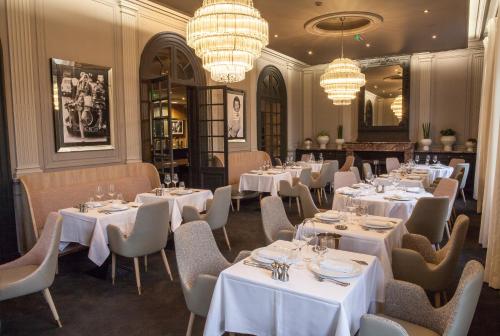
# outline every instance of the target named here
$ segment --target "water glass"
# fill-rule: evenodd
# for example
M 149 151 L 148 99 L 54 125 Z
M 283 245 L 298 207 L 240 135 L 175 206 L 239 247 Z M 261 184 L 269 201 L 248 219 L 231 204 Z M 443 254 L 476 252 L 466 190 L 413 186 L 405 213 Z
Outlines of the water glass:
M 122 193 L 118 193 L 116 197 L 116 200 L 123 202 L 122 203 L 124 202 L 124 198 Z
M 185 188 L 185 182 L 181 181 L 180 183 L 179 181 L 179 189 L 184 190 Z
M 98 185 L 96 189 L 96 191 L 95 195 L 97 200 L 100 201 L 101 201 L 104 196 L 104 192 L 102 186 L 100 185 Z
M 170 174 L 165 174 L 164 179 L 165 186 L 168 188 L 172 182 Z
M 416 155 L 415 156 L 415 160 L 416 164 L 418 164 L 420 160 L 420 158 L 418 154 Z
M 432 160 L 434 164 L 436 164 L 438 160 L 438 159 L 437 155 L 433 155 L 433 159 Z
M 116 196 L 115 188 L 114 184 L 109 184 L 108 189 L 108 195 L 112 201 L 112 199 L 114 199 L 115 194 Z
M 174 188 L 176 188 L 177 184 L 179 181 L 178 175 L 175 173 L 174 172 L 172 179 L 172 183 L 174 183 Z

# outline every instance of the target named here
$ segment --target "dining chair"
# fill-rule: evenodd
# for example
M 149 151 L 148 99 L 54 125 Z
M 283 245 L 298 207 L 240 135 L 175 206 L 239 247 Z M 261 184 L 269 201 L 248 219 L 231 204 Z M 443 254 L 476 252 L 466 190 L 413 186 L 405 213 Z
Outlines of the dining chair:
M 279 180 L 279 193 L 280 197 L 289 197 L 289 206 L 291 209 L 291 202 L 292 198 L 295 198 L 298 212 L 299 216 L 301 216 L 301 207 L 300 203 L 298 185 L 302 184 L 309 187 L 311 180 L 311 174 L 312 168 L 304 168 L 301 172 L 299 177 L 294 178 L 291 183 L 287 180 Z
M 112 284 L 115 284 L 116 266 L 116 254 L 128 258 L 133 258 L 136 281 L 139 296 L 142 290 L 141 285 L 139 263 L 139 258 L 143 256 L 146 257 L 151 254 L 160 252 L 167 273 L 171 281 L 173 281 L 171 270 L 164 249 L 167 243 L 170 226 L 169 205 L 168 200 L 162 200 L 142 205 L 138 209 L 135 222 L 132 229 L 129 233 L 124 232 L 120 227 L 112 224 L 107 226 L 107 232 L 109 244 L 112 255 Z
M 351 155 L 350 155 L 346 157 L 346 160 L 344 164 L 340 169 L 339 171 L 344 172 L 350 171 L 350 169 L 353 165 L 355 160 L 355 157 Z
M 460 256 L 467 233 L 469 222 L 469 218 L 464 215 L 460 215 L 455 222 L 455 227 L 449 240 L 443 248 L 437 251 L 434 250 L 431 243 L 425 236 L 416 234 L 404 234 L 402 242 L 402 247 L 393 249 L 392 254 L 392 268 L 395 279 L 410 282 L 418 285 L 428 291 L 435 293 L 435 297 L 436 305 L 439 306 L 441 293 L 445 292 L 449 287 L 453 280 L 453 275 L 459 261 Z M 444 295 L 445 300 L 446 302 L 446 295 Z
M 321 212 L 321 210 L 317 208 L 314 202 L 310 191 L 308 187 L 302 184 L 298 184 L 297 187 L 302 208 L 302 214 L 304 218 L 313 218 L 315 214 Z
M 331 177 L 333 169 L 332 163 L 323 163 L 319 176 L 316 178 L 312 177 L 310 187 L 317 193 L 318 201 L 321 206 L 322 203 L 322 196 L 324 196 L 326 202 L 328 201 L 326 191 L 326 185 L 331 181 Z
M 291 241 L 293 237 L 293 232 L 294 228 L 288 218 L 281 198 L 276 196 L 267 196 L 260 201 L 261 210 L 262 223 L 267 245 L 277 240 L 286 240 Z
M 310 161 L 311 157 L 311 155 L 309 154 L 302 154 L 301 156 L 301 160 L 302 162 L 306 162 Z
M 448 197 L 449 201 L 447 219 L 446 231 L 449 237 L 449 233 L 452 227 L 451 216 L 458 190 L 459 183 L 458 180 L 450 178 L 442 178 L 439 182 L 434 191 L 433 194 L 435 197 L 440 196 L 444 196 Z
M 360 325 L 359 336 L 436 336 L 440 335 L 453 336 L 467 336 L 477 305 L 482 287 L 484 268 L 479 262 L 471 260 L 466 264 L 452 299 L 441 308 L 433 308 L 424 290 L 417 285 L 403 281 L 389 280 L 385 290 L 384 314 L 373 315 L 369 314 L 362 316 Z
M 358 184 L 359 182 L 360 184 L 361 180 L 360 173 L 358 167 L 354 166 L 353 165 L 350 169 L 350 171 L 354 173 Z
M 334 189 L 335 191 L 340 188 L 345 187 L 349 187 L 357 183 L 356 177 L 354 173 L 352 171 L 344 172 L 340 171 L 336 173 L 335 174 L 334 185 Z
M 457 164 L 464 163 L 465 163 L 465 160 L 460 158 L 452 158 L 449 163 L 449 166 L 453 168 L 455 168 Z
M 27 295 L 41 291 L 51 310 L 53 317 L 60 328 L 62 325 L 57 310 L 50 293 L 49 288 L 53 283 L 57 267 L 59 242 L 60 242 L 62 217 L 57 212 L 51 212 L 47 217 L 41 235 L 32 249 L 21 257 L 13 261 L 0 265 L 0 301 Z
M 423 197 L 418 200 L 410 216 L 405 225 L 408 231 L 413 234 L 418 234 L 424 236 L 438 249 L 443 237 L 444 231 L 447 225 L 449 206 L 449 199 L 445 195 L 440 197 Z
M 195 316 L 207 317 L 210 306 L 211 300 L 218 276 L 222 271 L 232 265 L 221 253 L 214 238 L 211 228 L 207 222 L 203 221 L 194 221 L 184 224 L 175 230 L 174 235 L 174 240 L 179 276 L 182 289 L 187 307 L 190 312 L 190 316 L 186 335 L 190 336 L 192 332 Z M 241 251 L 235 259 L 235 263 L 249 256 L 251 252 L 245 251 Z
M 339 171 L 339 161 L 337 160 L 327 160 L 323 161 L 326 163 L 330 163 L 331 167 L 332 165 L 330 179 L 329 183 L 330 193 L 333 191 L 334 178 L 334 174 Z
M 364 179 L 373 177 L 373 173 L 372 168 L 370 163 L 366 162 L 364 162 L 363 165 L 363 177 L 366 178 Z
M 226 228 L 228 220 L 231 203 L 231 186 L 226 186 L 224 187 L 220 187 L 215 190 L 213 199 L 207 201 L 207 210 L 205 214 L 200 214 L 197 208 L 193 206 L 183 206 L 183 221 L 186 222 L 202 220 L 208 223 L 212 230 L 222 229 L 229 251 L 231 247 Z
M 466 199 L 464 191 L 464 189 L 466 185 L 470 169 L 470 164 L 468 163 L 458 163 L 455 167 L 453 177 L 459 181 L 459 185 L 458 188 L 460 191 L 462 198 L 464 202 L 464 205 L 466 205 Z M 461 176 L 460 172 L 462 172 Z M 456 170 L 456 175 L 455 173 Z
M 398 169 L 400 167 L 400 163 L 398 158 L 394 157 L 389 157 L 387 158 L 386 159 L 386 169 L 387 173 L 389 173 L 394 170 Z
M 275 166 L 283 166 L 281 159 L 279 157 L 275 157 L 274 160 Z

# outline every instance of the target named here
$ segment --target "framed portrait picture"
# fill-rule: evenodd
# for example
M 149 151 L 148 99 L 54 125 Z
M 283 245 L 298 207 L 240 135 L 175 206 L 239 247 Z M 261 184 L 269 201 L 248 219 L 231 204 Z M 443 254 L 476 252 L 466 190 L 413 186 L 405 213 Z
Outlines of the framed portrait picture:
M 245 127 L 246 123 L 245 98 L 245 92 L 241 91 L 231 90 L 227 90 L 227 111 L 228 133 L 228 142 L 246 142 L 246 131 Z
M 111 128 L 111 68 L 52 58 L 51 65 L 55 142 L 57 152 L 64 152 L 112 149 Z
M 184 120 L 172 120 L 172 135 L 184 135 Z

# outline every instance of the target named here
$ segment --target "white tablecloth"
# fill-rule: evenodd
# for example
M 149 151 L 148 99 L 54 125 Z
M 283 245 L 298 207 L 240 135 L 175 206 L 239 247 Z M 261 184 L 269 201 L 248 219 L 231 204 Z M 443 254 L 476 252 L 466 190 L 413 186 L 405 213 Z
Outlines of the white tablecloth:
M 385 282 L 393 278 L 392 267 L 392 249 L 401 247 L 403 235 L 409 232 L 401 219 L 373 216 L 368 217 L 379 220 L 388 220 L 397 222 L 392 229 L 379 232 L 373 230 L 367 231 L 362 228 L 359 224 L 361 221 L 360 217 L 355 217 L 351 223 L 347 225 L 348 230 L 339 230 L 334 227 L 338 224 L 346 224 L 345 222 L 340 223 L 328 224 L 317 221 L 315 221 L 315 227 L 316 233 L 328 232 L 342 235 L 338 249 L 342 250 L 366 254 L 378 257 L 384 270 Z M 301 237 L 304 231 L 308 231 L 312 230 L 312 225 L 304 227 L 301 223 L 297 233 L 297 238 Z
M 267 192 L 274 196 L 278 196 L 279 186 L 279 181 L 286 180 L 292 183 L 292 175 L 288 172 L 269 172 L 271 173 L 264 172 L 263 174 L 249 173 L 245 173 L 240 176 L 239 191 L 248 191 Z
M 417 180 L 416 180 L 408 178 L 403 178 L 399 180 L 398 185 L 404 187 L 413 187 L 424 188 L 429 186 L 430 185 L 426 182 L 427 180 L 425 176 L 424 176 Z M 376 185 L 379 185 L 378 184 L 387 186 L 392 185 L 392 183 L 389 178 L 385 177 L 378 177 L 372 182 Z
M 182 224 L 182 210 L 184 206 L 194 206 L 201 212 L 206 210 L 206 200 L 214 197 L 210 190 L 197 190 L 191 194 L 183 195 L 173 195 L 166 191 L 164 192 L 164 196 L 157 196 L 151 193 L 143 193 L 137 195 L 135 201 L 139 203 L 144 203 L 153 202 L 160 199 L 164 199 L 168 200 L 169 204 L 170 219 L 171 225 L 171 230 L 174 231 Z
M 436 178 L 447 178 L 451 176 L 453 172 L 454 168 L 445 165 L 441 165 L 437 164 L 439 165 L 417 165 L 414 167 L 414 171 L 425 171 L 428 173 L 429 177 L 429 183 L 432 184 Z
M 403 192 L 390 187 L 386 187 L 386 193 L 375 193 L 374 189 L 364 190 L 355 197 L 363 205 L 368 206 L 368 214 L 378 216 L 394 218 L 398 218 L 406 221 L 410 216 L 418 199 L 422 197 L 432 197 L 433 195 L 427 192 L 415 193 Z M 336 189 L 332 209 L 335 210 L 344 210 L 343 207 L 348 196 L 343 194 L 343 192 L 357 192 L 348 187 Z M 409 201 L 398 201 L 385 199 L 385 197 L 389 196 L 396 194 L 408 196 L 413 199 Z
M 134 224 L 137 213 L 137 208 L 131 208 L 127 210 L 116 212 L 109 214 L 99 213 L 96 209 L 92 209 L 85 213 L 80 213 L 76 208 L 67 208 L 59 211 L 63 218 L 62 224 L 61 243 L 75 242 L 89 247 L 89 251 L 88 256 L 90 260 L 99 266 L 102 265 L 110 253 L 108 246 L 108 241 L 106 227 L 111 224 L 119 226 L 123 232 L 130 232 Z
M 220 335 L 225 331 L 263 336 L 268 335 L 284 336 L 293 335 L 326 335 L 349 336 L 354 335 L 359 328 L 361 316 L 369 312 L 378 298 L 383 297 L 383 273 L 378 259 L 372 256 L 337 250 L 327 252 L 341 258 L 363 260 L 369 262 L 369 266 L 362 266 L 363 272 L 359 277 L 342 279 L 351 283 L 349 287 L 342 287 L 328 281 L 322 282 L 317 281 L 312 273 L 305 267 L 299 269 L 292 266 L 289 271 L 291 281 L 285 282 L 271 279 L 271 271 L 244 265 L 240 262 L 223 271 L 219 277 L 215 288 L 205 326 L 204 335 L 209 336 Z
M 317 172 L 321 172 L 320 171 L 323 165 L 323 163 L 317 162 L 300 162 L 300 166 L 301 165 L 304 167 L 309 167 L 311 168 L 313 173 Z

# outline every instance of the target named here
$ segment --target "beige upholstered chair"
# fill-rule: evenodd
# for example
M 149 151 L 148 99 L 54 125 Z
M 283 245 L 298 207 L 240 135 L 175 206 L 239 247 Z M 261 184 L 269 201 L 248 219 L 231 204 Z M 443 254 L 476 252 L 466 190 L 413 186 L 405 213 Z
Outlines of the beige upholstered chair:
M 365 179 L 373 176 L 373 172 L 371 166 L 371 164 L 367 162 L 364 162 L 363 165 L 363 176 Z
M 333 189 L 334 179 L 334 174 L 339 171 L 339 164 L 338 160 L 326 160 L 323 162 L 328 163 L 330 163 L 331 167 L 331 174 L 329 184 L 330 189 L 330 193 L 331 193 Z
M 330 182 L 332 173 L 333 166 L 329 163 L 324 163 L 322 166 L 319 177 L 317 178 L 312 178 L 310 186 L 312 189 L 316 191 L 318 199 L 319 204 L 323 203 L 322 202 L 322 196 L 326 197 L 325 198 L 325 201 L 327 201 L 327 196 L 326 191 L 325 189 L 327 184 Z
M 448 197 L 443 196 L 441 197 L 423 197 L 418 200 L 414 208 L 410 217 L 406 223 L 407 231 L 413 234 L 418 234 L 426 237 L 431 243 L 437 247 L 442 240 L 444 231 L 448 220 L 449 202 Z
M 356 178 L 357 183 L 361 182 L 361 178 L 360 173 L 358 167 L 354 166 L 350 168 L 350 171 L 354 173 Z
M 403 236 L 402 248 L 393 249 L 392 254 L 392 268 L 395 279 L 406 281 L 417 284 L 426 290 L 436 293 L 436 304 L 439 305 L 440 297 L 440 293 L 448 289 L 452 281 L 454 272 L 457 266 L 462 248 L 465 240 L 469 223 L 469 218 L 464 215 L 460 215 L 455 222 L 455 227 L 449 241 L 441 250 L 435 251 L 432 247 L 431 242 L 424 236 L 413 234 L 407 234 Z
M 209 225 L 203 221 L 193 221 L 182 225 L 174 231 L 174 237 L 177 265 L 182 289 L 187 307 L 191 312 L 186 335 L 191 336 L 195 315 L 206 317 L 208 313 L 214 288 L 219 274 L 225 269 L 232 265 L 221 253 L 218 248 Z M 235 260 L 235 263 L 251 255 L 248 251 L 241 251 Z
M 468 163 L 458 163 L 455 167 L 452 177 L 458 180 L 459 184 L 458 189 L 459 189 L 464 202 L 464 205 L 466 205 L 466 199 L 464 191 L 464 189 L 466 185 L 469 172 L 470 168 L 470 164 Z M 461 172 L 462 174 L 459 173 Z
M 50 308 L 54 318 L 60 328 L 62 327 L 59 316 L 49 290 L 49 288 L 53 283 L 57 266 L 58 254 L 58 250 L 61 232 L 61 216 L 54 212 L 48 214 L 41 235 L 32 249 L 21 257 L 13 261 L 0 266 L 0 301 L 18 297 L 41 291 Z
M 350 171 L 350 169 L 353 165 L 355 160 L 355 157 L 351 155 L 350 155 L 346 157 L 346 160 L 344 164 L 340 169 L 339 171 L 344 172 Z
M 446 178 L 442 178 L 439 182 L 433 193 L 434 197 L 444 196 L 448 197 L 449 201 L 448 211 L 447 218 L 448 225 L 446 225 L 448 237 L 449 235 L 449 231 L 451 227 L 451 220 L 450 220 L 453 208 L 457 193 L 459 184 L 458 180 L 454 179 Z
M 304 218 L 313 218 L 316 213 L 317 213 L 322 211 L 318 209 L 314 203 L 312 196 L 308 187 L 304 185 L 300 184 L 297 187 L 302 208 L 302 214 Z
M 301 160 L 302 162 L 306 162 L 310 161 L 311 157 L 311 155 L 309 154 L 302 154 L 301 156 Z
M 464 163 L 465 163 L 465 160 L 460 158 L 452 158 L 449 163 L 449 166 L 453 168 L 455 168 L 457 164 Z
M 296 184 L 301 183 L 309 187 L 311 183 L 312 179 L 312 168 L 308 167 L 302 169 L 300 174 L 299 177 L 294 177 L 292 183 L 293 186 L 298 185 Z
M 275 166 L 281 166 L 283 165 L 281 159 L 278 157 L 276 157 L 275 156 L 274 161 Z
M 110 225 L 107 228 L 108 239 L 111 252 L 112 252 L 112 282 L 114 285 L 116 270 L 116 254 L 128 258 L 133 258 L 137 286 L 139 295 L 141 295 L 141 286 L 139 264 L 139 257 L 144 256 L 145 258 L 150 254 L 160 252 L 167 272 L 172 282 L 173 279 L 167 258 L 164 249 L 167 242 L 170 224 L 169 223 L 169 204 L 167 200 L 162 200 L 142 205 L 138 210 L 136 220 L 131 232 L 127 234 L 122 231 L 118 226 Z
M 312 168 L 304 168 L 301 172 L 300 177 L 294 178 L 292 184 L 286 180 L 280 180 L 279 185 L 279 193 L 281 197 L 289 197 L 289 205 L 291 208 L 291 202 L 292 198 L 296 198 L 297 209 L 300 217 L 301 215 L 301 209 L 299 195 L 298 185 L 302 184 L 306 186 L 310 185 L 311 179 L 311 174 Z
M 361 320 L 359 336 L 437 336 L 441 335 L 450 336 L 467 336 L 475 311 L 482 287 L 484 272 L 483 266 L 478 261 L 469 261 L 464 268 L 460 281 L 453 297 L 445 306 L 437 309 L 431 305 L 424 290 L 417 285 L 401 281 L 391 280 L 386 287 L 385 298 L 384 315 L 364 315 Z
M 386 159 L 386 167 L 387 173 L 389 173 L 394 170 L 399 168 L 400 167 L 400 163 L 397 157 L 389 157 L 387 158 Z
M 356 177 L 354 173 L 350 171 L 348 172 L 344 172 L 340 171 L 336 173 L 335 172 L 334 186 L 334 190 L 336 190 L 340 188 L 349 186 L 349 187 L 357 183 Z
M 263 198 L 260 203 L 261 205 L 261 210 L 262 222 L 267 244 L 269 244 L 277 240 L 292 240 L 294 228 L 288 219 L 281 198 L 276 196 L 269 196 Z
M 200 214 L 197 208 L 192 206 L 184 206 L 183 211 L 183 218 L 184 222 L 202 220 L 208 223 L 212 230 L 221 229 L 223 231 L 228 248 L 231 250 L 230 242 L 225 227 L 228 221 L 229 212 L 231 201 L 231 186 L 226 186 L 215 189 L 214 198 L 207 202 L 207 210 L 206 214 Z

